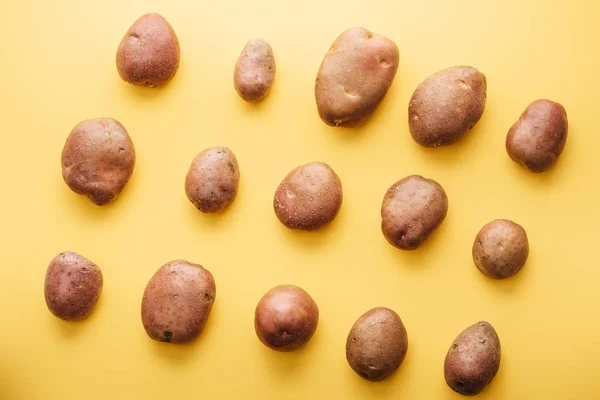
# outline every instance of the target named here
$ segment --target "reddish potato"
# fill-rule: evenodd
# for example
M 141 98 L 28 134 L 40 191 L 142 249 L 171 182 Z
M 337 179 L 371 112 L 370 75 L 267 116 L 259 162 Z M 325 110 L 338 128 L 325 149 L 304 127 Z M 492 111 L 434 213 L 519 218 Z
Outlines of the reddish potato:
M 256 102 L 264 98 L 270 90 L 274 80 L 276 69 L 274 57 L 271 46 L 265 40 L 251 40 L 244 48 L 236 64 L 234 72 L 234 86 L 240 97 L 246 101 L 252 102 Z

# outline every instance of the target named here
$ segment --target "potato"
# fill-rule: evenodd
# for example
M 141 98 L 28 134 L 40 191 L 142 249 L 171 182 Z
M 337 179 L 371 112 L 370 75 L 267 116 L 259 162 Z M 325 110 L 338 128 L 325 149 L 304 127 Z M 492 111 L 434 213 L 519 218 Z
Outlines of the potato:
M 408 347 L 407 333 L 404 325 L 397 313 L 390 309 L 382 307 L 378 307 L 370 310 L 361 316 L 352 327 L 346 340 L 346 358 L 351 368 L 364 379 L 371 381 L 380 381 L 389 377 L 397 370 L 404 360 Z
M 149 281 L 144 293 L 141 310 L 142 322 L 147 334 L 151 339 L 162 342 L 179 343 L 184 343 L 192 341 L 203 331 L 215 300 L 216 292 L 215 282 L 211 273 L 200 265 L 181 260 L 174 260 L 162 266 Z
M 268 291 L 259 302 L 255 311 L 255 331 L 260 341 L 266 346 L 274 350 L 284 352 L 295 350 L 301 347 L 308 342 L 316 331 L 319 317 L 319 310 L 317 305 L 308 293 L 299 287 L 291 285 L 276 286 Z
M 436 181 L 417 175 L 411 175 L 397 182 L 389 188 L 384 197 L 381 210 L 382 222 L 381 226 L 384 236 L 391 245 L 404 250 L 413 250 L 419 248 L 425 241 L 439 226 L 445 218 L 448 210 L 448 200 L 445 191 Z
M 62 152 L 62 173 L 65 181 L 73 192 L 87 196 L 95 205 L 105 205 L 115 198 L 123 189 L 129 180 L 133 172 L 136 157 L 133 143 L 125 128 L 117 121 L 111 118 L 100 118 L 86 120 L 78 124 L 71 132 L 67 139 Z
M 328 164 L 320 162 L 313 162 L 298 167 L 291 171 L 280 184 L 276 191 L 274 198 L 274 210 L 279 220 L 288 228 L 310 231 L 316 230 L 331 222 L 339 212 L 343 199 L 341 180 Z
M 338 127 L 354 127 L 362 124 L 371 116 L 386 94 L 394 79 L 399 63 L 399 52 L 395 43 L 387 38 L 376 34 L 364 28 L 356 27 L 344 31 L 335 41 L 325 56 L 318 72 L 315 85 L 315 95 L 319 116 L 328 125 Z
M 47 269 L 45 280 L 45 298 L 47 306 L 52 314 L 65 321 L 79 321 L 88 317 L 97 303 L 101 294 L 103 286 L 103 276 L 98 266 L 87 259 L 76 253 L 68 251 L 56 256 L 50 263 Z
M 242 99 L 249 102 L 256 102 L 264 98 L 268 93 L 273 83 L 275 75 L 276 69 L 274 57 L 271 46 L 265 40 L 255 39 L 247 43 L 239 57 L 234 70 L 234 86 L 237 92 Z
M 511 277 L 520 271 L 525 264 L 529 253 L 529 246 L 526 232 L 521 225 L 509 220 L 503 219 L 499 219 L 486 224 L 479 232 L 474 242 L 472 250 L 473 259 L 478 269 L 486 276 L 496 279 L 503 279 Z
M 458 66 L 443 70 L 425 79 L 417 88 L 410 99 L 409 108 L 409 130 L 414 140 L 419 144 L 426 147 L 431 147 L 451 145 L 463 137 L 480 119 L 484 111 L 486 100 L 486 77 L 473 67 L 463 66 Z
M 233 152 L 227 147 L 220 146 L 207 149 L 203 151 L 195 157 L 188 171 L 185 182 L 185 188 L 188 199 L 201 211 L 207 213 L 211 213 L 221 211 L 230 205 L 235 199 L 238 191 L 240 174 L 237 160 Z
M 446 356 L 444 366 L 445 379 L 449 387 L 460 394 L 469 396 L 479 394 L 494 378 L 500 366 L 501 352 L 500 342 L 497 333 L 488 322 L 481 321 L 468 327 L 455 339 Z
M 536 100 L 527 107 L 518 120 L 510 129 L 506 138 L 506 150 L 511 159 L 523 165 L 534 173 L 539 173 L 547 170 L 555 164 L 565 146 L 568 132 L 568 123 L 566 111 L 561 104 L 548 100 Z
M 137 85 L 152 87 L 164 85 L 174 77 L 178 69 L 180 61 L 180 49 L 178 39 L 171 25 L 160 14 L 146 14 L 138 19 L 129 29 L 122 40 L 117 50 L 116 61 L 118 71 L 120 76 L 124 81 Z

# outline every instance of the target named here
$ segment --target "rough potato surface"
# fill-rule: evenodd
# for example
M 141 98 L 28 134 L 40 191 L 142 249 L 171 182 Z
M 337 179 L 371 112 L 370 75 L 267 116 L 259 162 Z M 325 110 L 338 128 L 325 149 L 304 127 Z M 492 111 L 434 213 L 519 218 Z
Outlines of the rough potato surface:
M 265 40 L 255 39 L 247 43 L 239 57 L 234 70 L 234 86 L 237 92 L 242 99 L 249 102 L 256 102 L 266 97 L 273 83 L 276 71 L 276 67 L 273 52 L 271 47 Z

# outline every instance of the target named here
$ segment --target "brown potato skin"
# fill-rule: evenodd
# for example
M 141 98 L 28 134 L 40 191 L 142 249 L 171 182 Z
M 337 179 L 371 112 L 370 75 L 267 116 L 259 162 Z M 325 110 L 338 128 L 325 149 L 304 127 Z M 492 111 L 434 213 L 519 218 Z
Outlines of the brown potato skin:
M 141 310 L 142 322 L 148 336 L 153 340 L 178 344 L 190 342 L 197 338 L 204 329 L 215 300 L 216 292 L 215 282 L 211 273 L 200 265 L 181 260 L 176 260 L 163 265 L 149 281 L 144 293 Z
M 295 350 L 306 344 L 311 338 L 315 332 L 318 324 L 319 312 L 317 305 L 309 294 L 301 288 L 291 285 L 281 285 L 273 288 L 266 293 L 259 302 L 255 311 L 255 330 L 259 339 L 265 346 L 277 351 L 286 352 Z
M 142 16 L 132 25 L 123 38 L 117 50 L 116 59 L 117 68 L 120 76 L 124 81 L 137 85 L 143 85 L 149 87 L 161 86 L 167 84 L 175 75 L 179 67 L 180 59 L 180 48 L 178 39 L 172 27 L 161 15 L 152 13 Z
M 381 381 L 391 376 L 401 365 L 406 355 L 408 348 L 408 339 L 405 327 L 397 313 L 387 308 L 379 307 L 370 310 L 361 316 L 354 324 L 347 338 L 346 347 L 346 358 L 351 368 L 364 379 L 371 381 Z
M 448 210 L 448 201 L 446 193 L 440 184 L 433 180 L 424 178 L 418 175 L 411 175 L 397 182 L 389 188 L 384 197 L 381 210 L 382 223 L 381 228 L 386 239 L 391 245 L 404 250 L 414 250 L 420 247 L 425 241 L 439 226 L 445 218 Z
M 449 387 L 458 393 L 468 396 L 479 394 L 494 378 L 500 366 L 501 354 L 501 347 L 499 338 L 495 330 L 488 322 L 482 321 L 468 327 L 455 339 L 446 356 L 444 366 L 445 379 Z
M 478 269 L 485 275 L 494 279 L 503 279 L 511 277 L 520 271 L 525 264 L 529 253 L 529 246 L 526 232 L 521 225 L 509 220 L 503 219 L 499 219 L 486 224 L 479 232 L 475 239 L 472 250 L 473 260 Z
M 325 56 L 318 72 L 315 85 L 315 95 L 319 116 L 328 125 L 336 127 L 354 127 L 363 124 L 373 113 L 385 96 L 393 81 L 399 64 L 399 52 L 395 43 L 387 38 L 376 34 L 362 27 L 354 27 L 343 32 L 335 41 Z
M 568 133 L 568 123 L 566 111 L 561 104 L 548 100 L 543 99 L 532 102 L 521 115 L 519 120 L 510 128 L 506 138 L 506 150 L 511 159 L 521 164 L 534 173 L 540 173 L 546 171 L 554 165 L 565 147 Z
M 207 149 L 203 151 L 194 158 L 187 174 L 185 182 L 185 189 L 187 197 L 196 207 L 199 210 L 206 213 L 212 213 L 221 211 L 228 207 L 235 199 L 238 191 L 240 175 L 238 163 L 234 153 L 227 147 L 220 146 Z
M 111 117 L 85 120 L 76 125 L 69 135 L 63 148 L 61 161 L 63 178 L 73 192 L 86 196 L 95 204 L 101 206 L 110 202 L 122 191 L 132 175 L 136 158 L 133 142 L 123 125 Z
M 425 147 L 433 147 L 450 145 L 461 139 L 480 119 L 485 109 L 487 84 L 485 75 L 473 67 L 465 66 L 458 66 L 443 70 L 427 78 L 417 87 L 409 102 L 409 130 L 414 140 L 419 144 Z
M 77 253 L 67 251 L 56 256 L 50 263 L 47 269 L 45 280 L 45 298 L 48 308 L 53 315 L 65 321 L 81 321 L 90 315 L 98 301 L 103 287 L 103 276 L 98 266 Z
M 274 80 L 276 68 L 273 52 L 271 46 L 265 41 L 261 39 L 255 39 L 250 41 L 246 44 L 239 57 L 234 70 L 234 86 L 239 96 L 244 100 L 250 102 L 256 102 L 261 100 L 267 95 L 270 90 Z
M 289 228 L 310 231 L 316 230 L 330 223 L 337 215 L 341 207 L 343 196 L 341 181 L 338 176 L 329 165 L 321 162 L 312 162 L 298 167 L 291 171 L 280 184 L 276 191 L 274 198 L 274 210 L 280 222 Z

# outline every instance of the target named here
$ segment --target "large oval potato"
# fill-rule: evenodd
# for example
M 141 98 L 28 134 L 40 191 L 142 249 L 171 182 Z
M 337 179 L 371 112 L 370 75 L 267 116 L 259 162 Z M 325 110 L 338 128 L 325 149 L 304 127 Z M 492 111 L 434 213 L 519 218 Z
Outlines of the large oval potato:
M 495 376 L 500 366 L 501 352 L 500 342 L 497 333 L 488 322 L 482 321 L 468 327 L 455 339 L 446 356 L 444 366 L 445 379 L 449 387 L 460 394 L 470 396 L 478 394 L 490 383 Z
M 315 95 L 319 115 L 326 124 L 337 127 L 352 127 L 360 125 L 371 116 L 386 94 L 394 79 L 399 63 L 399 52 L 395 43 L 387 38 L 376 34 L 362 27 L 356 27 L 344 31 L 335 41 L 324 58 L 317 75 L 315 87 Z
M 177 36 L 169 23 L 161 15 L 152 13 L 142 16 L 132 25 L 123 38 L 117 50 L 116 61 L 118 71 L 120 76 L 124 81 L 137 85 L 144 85 L 148 87 L 160 86 L 169 82 L 175 75 L 178 69 L 180 61 L 180 48 Z
M 123 189 L 129 180 L 133 172 L 136 157 L 133 142 L 123 125 L 111 118 L 100 118 L 86 120 L 78 124 L 71 132 L 67 139 L 62 152 L 62 171 L 63 177 L 68 186 L 76 193 L 86 195 L 95 205 L 105 205 L 115 198 Z
M 264 98 L 268 93 L 273 83 L 275 75 L 276 69 L 274 57 L 271 46 L 265 40 L 255 39 L 247 43 L 239 57 L 234 70 L 234 87 L 241 98 L 246 101 L 255 102 Z
M 391 245 L 404 250 L 414 250 L 421 246 L 430 235 L 436 230 L 446 217 L 448 206 L 447 196 L 443 188 L 436 181 L 417 175 L 411 175 L 397 182 L 389 188 L 384 197 L 381 210 L 382 223 L 381 228 L 386 239 Z
M 227 147 L 220 146 L 207 149 L 203 151 L 195 157 L 188 171 L 185 182 L 185 188 L 188 199 L 201 211 L 207 213 L 217 212 L 223 210 L 231 204 L 235 199 L 237 195 L 239 184 L 240 174 L 237 160 L 233 152 Z
M 149 337 L 154 340 L 162 342 L 179 343 L 184 343 L 192 341 L 203 331 L 215 300 L 216 292 L 215 282 L 211 273 L 200 265 L 181 260 L 176 260 L 163 265 L 154 275 L 147 284 L 142 301 L 141 313 L 143 325 Z
M 443 70 L 425 79 L 417 88 L 410 99 L 409 108 L 409 129 L 412 136 L 417 143 L 426 147 L 432 147 L 449 145 L 459 141 L 480 119 L 485 109 L 487 84 L 485 75 L 472 67 L 466 66 L 458 66 Z
M 50 263 L 47 269 L 45 280 L 45 299 L 49 310 L 57 317 L 66 321 L 79 321 L 88 317 L 97 303 L 101 294 L 103 286 L 103 276 L 98 266 L 87 259 L 76 253 L 68 251 L 56 256 Z
M 536 100 L 530 104 L 522 114 L 519 119 L 510 129 L 506 138 L 506 149 L 511 159 L 523 165 L 531 171 L 537 173 L 545 171 L 554 165 L 565 147 L 568 133 L 568 123 L 566 111 L 561 104 L 548 100 Z
M 315 332 L 318 324 L 319 312 L 317 305 L 309 294 L 301 288 L 291 285 L 276 286 L 267 292 L 258 303 L 255 312 L 255 331 L 260 341 L 266 346 L 277 351 L 290 351 L 298 349 L 308 342 Z
M 479 232 L 475 239 L 472 250 L 473 260 L 478 269 L 486 276 L 496 279 L 503 279 L 511 277 L 520 271 L 525 264 L 529 253 L 529 246 L 526 232 L 521 225 L 509 220 L 499 219 L 486 224 Z
M 336 173 L 327 164 L 320 162 L 313 162 L 298 167 L 291 171 L 280 184 L 276 191 L 274 198 L 274 210 L 279 220 L 288 228 L 310 231 L 319 229 L 332 221 L 338 213 L 341 207 L 343 197 L 341 181 Z
M 397 313 L 387 308 L 379 307 L 370 310 L 361 316 L 354 324 L 347 338 L 346 347 L 346 354 L 347 360 L 352 369 L 362 377 L 370 381 L 380 381 L 389 377 L 397 370 L 404 360 L 408 347 L 407 333 L 404 325 Z

